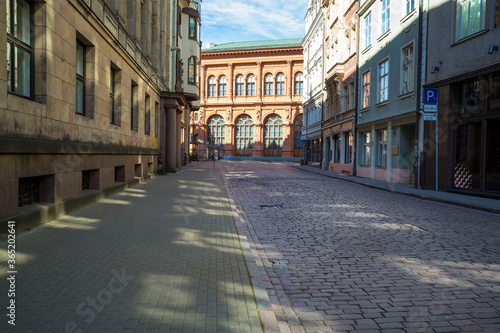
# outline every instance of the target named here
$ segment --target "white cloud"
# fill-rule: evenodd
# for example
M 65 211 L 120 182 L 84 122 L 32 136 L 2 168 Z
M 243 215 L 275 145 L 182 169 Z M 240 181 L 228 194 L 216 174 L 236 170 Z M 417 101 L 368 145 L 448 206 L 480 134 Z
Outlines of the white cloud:
M 307 0 L 278 0 L 274 1 L 264 0 L 251 0 L 247 1 L 239 0 L 204 0 L 201 5 L 202 25 L 202 38 L 203 42 L 223 43 L 237 41 L 244 41 L 268 39 L 297 38 L 304 36 L 304 18 L 307 8 Z

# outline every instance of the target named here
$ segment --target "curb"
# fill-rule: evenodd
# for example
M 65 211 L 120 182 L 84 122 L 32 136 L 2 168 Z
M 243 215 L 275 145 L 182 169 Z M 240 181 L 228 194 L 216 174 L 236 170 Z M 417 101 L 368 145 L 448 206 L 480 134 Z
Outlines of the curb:
M 351 179 L 344 178 L 339 176 L 332 172 L 332 174 L 326 174 L 322 172 L 318 172 L 314 170 L 294 165 L 292 165 L 294 168 L 308 172 L 336 179 L 341 180 L 360 185 L 371 188 L 382 190 L 393 193 L 397 194 L 404 195 L 416 198 L 423 200 L 427 200 L 442 203 L 458 206 L 466 208 L 474 209 L 496 214 L 500 214 L 500 209 L 469 203 L 461 202 L 440 198 L 435 197 L 423 194 L 414 193 L 410 193 L 393 189 L 391 189 L 371 184 L 368 184 Z
M 255 300 L 264 332 L 276 333 L 280 333 L 279 325 L 273 310 L 271 302 L 259 270 L 257 263 L 259 257 L 255 249 L 251 247 L 250 236 L 248 232 L 248 218 L 242 209 L 240 209 L 241 205 L 236 197 L 229 181 L 225 176 L 219 165 L 218 167 L 221 173 L 234 220 L 238 234 L 241 247 L 254 293 Z

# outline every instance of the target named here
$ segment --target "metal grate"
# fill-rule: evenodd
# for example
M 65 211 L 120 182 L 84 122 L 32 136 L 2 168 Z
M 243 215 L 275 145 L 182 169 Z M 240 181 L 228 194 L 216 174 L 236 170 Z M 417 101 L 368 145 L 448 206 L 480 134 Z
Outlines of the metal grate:
M 34 202 L 39 202 L 40 194 L 40 177 L 30 177 L 28 178 L 19 178 L 18 201 L 18 206 L 21 207 L 25 204 L 31 204 Z

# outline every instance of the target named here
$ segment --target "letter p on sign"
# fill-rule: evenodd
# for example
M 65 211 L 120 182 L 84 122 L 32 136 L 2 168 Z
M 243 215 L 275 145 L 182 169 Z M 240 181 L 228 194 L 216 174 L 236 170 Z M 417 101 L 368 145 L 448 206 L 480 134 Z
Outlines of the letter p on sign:
M 424 89 L 424 104 L 437 104 L 438 100 L 437 89 L 430 89 L 426 88 L 428 89 Z

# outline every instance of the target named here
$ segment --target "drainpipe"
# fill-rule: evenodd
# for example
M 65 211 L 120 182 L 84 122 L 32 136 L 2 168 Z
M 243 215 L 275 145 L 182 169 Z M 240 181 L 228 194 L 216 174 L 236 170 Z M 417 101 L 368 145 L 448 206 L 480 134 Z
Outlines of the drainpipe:
M 355 111 L 353 123 L 353 150 L 352 154 L 353 154 L 352 158 L 353 168 L 353 176 L 357 176 L 357 129 L 359 110 L 359 100 L 358 102 L 359 96 L 359 57 L 360 31 L 359 33 L 360 25 L 360 18 L 361 17 L 357 16 L 356 29 L 356 71 L 355 100 Z

